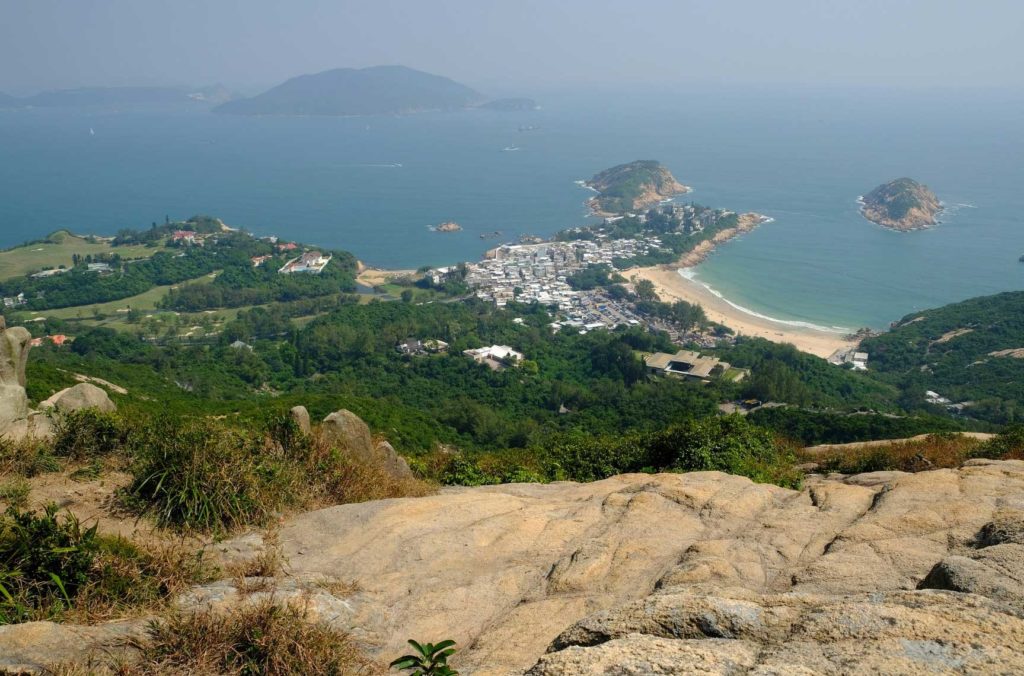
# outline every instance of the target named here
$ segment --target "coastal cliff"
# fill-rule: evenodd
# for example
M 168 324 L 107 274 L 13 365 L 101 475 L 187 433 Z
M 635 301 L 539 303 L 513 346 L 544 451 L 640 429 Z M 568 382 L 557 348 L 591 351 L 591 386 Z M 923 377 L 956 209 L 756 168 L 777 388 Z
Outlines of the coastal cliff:
M 926 228 L 937 224 L 936 217 L 942 209 L 941 203 L 935 194 L 927 187 L 910 178 L 900 178 L 881 185 L 862 197 L 861 213 L 867 220 L 891 229 L 903 232 Z
M 689 192 L 690 188 L 680 183 L 665 166 L 654 160 L 640 160 L 616 166 L 600 172 L 584 183 L 585 186 L 598 192 L 597 196 L 590 199 L 588 204 L 595 215 L 605 217 L 646 209 L 666 199 Z

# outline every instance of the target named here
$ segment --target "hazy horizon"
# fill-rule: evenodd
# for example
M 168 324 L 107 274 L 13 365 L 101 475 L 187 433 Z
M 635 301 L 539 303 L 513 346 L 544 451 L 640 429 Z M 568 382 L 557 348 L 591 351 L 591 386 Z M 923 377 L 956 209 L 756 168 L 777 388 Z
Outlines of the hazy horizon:
M 887 89 L 964 88 L 1024 89 L 1024 45 L 1016 38 L 1024 22 L 1024 5 L 1003 0 L 978 4 L 943 1 L 820 3 L 734 1 L 718 3 L 642 0 L 626 5 L 567 0 L 554 4 L 530 0 L 518 3 L 440 0 L 430 3 L 386 0 L 370 3 L 311 1 L 288 4 L 259 0 L 208 3 L 186 0 L 169 5 L 135 0 L 1 0 L 0 13 L 0 91 L 20 96 L 50 89 L 101 86 L 203 86 L 219 83 L 248 94 L 295 76 L 335 68 L 398 64 L 446 76 L 495 95 L 530 94 L 558 87 L 685 84 L 827 87 L 877 87 Z

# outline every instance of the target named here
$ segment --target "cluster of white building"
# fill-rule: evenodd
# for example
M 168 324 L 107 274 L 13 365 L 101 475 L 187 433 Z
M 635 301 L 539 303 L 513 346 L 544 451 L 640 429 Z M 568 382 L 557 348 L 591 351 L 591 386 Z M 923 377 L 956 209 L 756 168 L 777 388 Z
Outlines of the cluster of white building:
M 502 306 L 511 300 L 556 305 L 563 311 L 572 308 L 576 294 L 566 281 L 569 276 L 591 265 L 604 264 L 611 266 L 615 259 L 636 257 L 662 245 L 658 238 L 602 240 L 550 242 L 538 244 L 504 245 L 490 251 L 484 261 L 468 265 L 466 282 L 476 289 L 476 296 Z
M 310 251 L 288 261 L 279 271 L 282 274 L 303 273 L 320 274 L 333 257 L 329 255 L 325 256 L 321 252 L 315 251 Z

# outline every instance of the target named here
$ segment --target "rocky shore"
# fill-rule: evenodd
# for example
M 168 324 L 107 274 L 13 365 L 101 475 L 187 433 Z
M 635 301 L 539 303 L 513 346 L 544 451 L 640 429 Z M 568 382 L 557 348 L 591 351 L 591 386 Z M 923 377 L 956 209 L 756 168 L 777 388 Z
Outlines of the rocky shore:
M 754 213 L 746 213 L 739 216 L 737 225 L 717 233 L 714 237 L 699 244 L 693 249 L 682 256 L 672 265 L 673 269 L 694 267 L 705 260 L 717 246 L 745 233 L 750 232 L 759 225 L 768 221 L 767 217 Z

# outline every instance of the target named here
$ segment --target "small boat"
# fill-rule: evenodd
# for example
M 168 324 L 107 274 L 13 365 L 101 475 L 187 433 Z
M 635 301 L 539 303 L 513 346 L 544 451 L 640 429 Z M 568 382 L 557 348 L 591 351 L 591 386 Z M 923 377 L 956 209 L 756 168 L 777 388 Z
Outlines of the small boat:
M 518 151 L 521 149 L 517 146 L 505 146 L 507 147 L 503 148 L 503 152 L 511 152 Z

